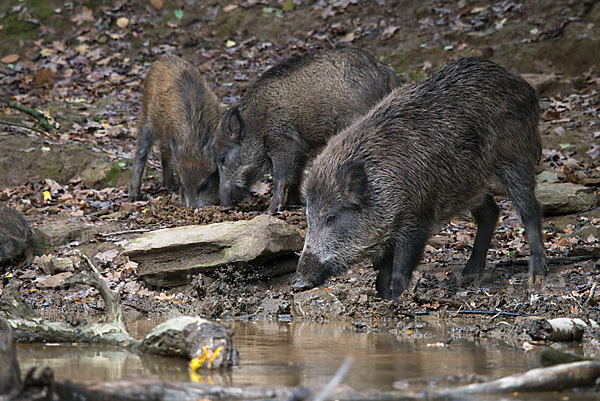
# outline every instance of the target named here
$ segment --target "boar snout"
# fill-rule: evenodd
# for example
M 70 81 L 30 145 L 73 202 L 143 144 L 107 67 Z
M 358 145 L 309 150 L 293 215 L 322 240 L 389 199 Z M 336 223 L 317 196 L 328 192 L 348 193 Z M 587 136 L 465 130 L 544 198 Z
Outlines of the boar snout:
M 243 198 L 247 193 L 245 189 L 234 183 L 230 181 L 227 181 L 221 185 L 219 193 L 221 206 L 221 210 L 228 210 L 233 208 L 233 204 L 237 202 Z
M 304 291 L 315 287 L 323 283 L 330 274 L 333 268 L 326 263 L 321 262 L 315 254 L 306 251 L 311 247 L 306 245 L 305 251 L 302 254 L 298 263 L 297 275 L 291 287 L 295 291 Z
M 291 286 L 291 290 L 296 292 L 303 291 L 313 288 L 314 286 L 301 275 L 297 275 L 295 279 Z

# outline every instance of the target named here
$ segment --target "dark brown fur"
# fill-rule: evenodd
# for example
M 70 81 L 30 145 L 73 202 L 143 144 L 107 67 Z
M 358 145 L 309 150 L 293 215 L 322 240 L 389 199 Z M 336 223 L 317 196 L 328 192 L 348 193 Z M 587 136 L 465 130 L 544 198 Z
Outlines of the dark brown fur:
M 216 144 L 221 182 L 220 188 L 221 204 L 228 208 L 245 193 L 251 185 L 267 171 L 272 170 L 274 181 L 274 195 L 268 211 L 273 212 L 282 208 L 288 200 L 299 203 L 299 185 L 307 160 L 325 145 L 328 139 L 367 111 L 394 88 L 399 85 L 399 80 L 393 70 L 363 50 L 357 49 L 337 49 L 314 55 L 306 55 L 292 58 L 269 69 L 249 88 L 238 104 L 226 113 L 216 136 Z
M 163 183 L 168 190 L 175 192 L 179 186 L 174 175 L 175 170 L 181 180 L 182 194 L 185 202 L 188 206 L 197 207 L 218 203 L 218 172 L 215 160 L 213 136 L 220 118 L 220 113 L 217 98 L 193 65 L 176 56 L 162 56 L 151 68 L 145 80 L 142 111 L 138 131 L 138 144 L 133 178 L 130 187 L 129 196 L 131 200 L 139 200 L 141 180 L 148 156 L 155 138 L 159 141 L 163 174 Z
M 30 263 L 33 254 L 34 242 L 34 237 L 29 225 L 20 213 L 9 207 L 0 205 L 0 267 L 4 267 L 24 263 Z
M 526 229 L 531 250 L 530 275 L 544 274 L 547 267 L 541 232 L 541 210 L 535 195 L 535 167 L 541 155 L 541 143 L 538 130 L 539 106 L 534 90 L 524 80 L 491 62 L 476 58 L 467 58 L 447 66 L 421 83 L 396 89 L 368 113 L 330 141 L 325 149 L 316 159 L 304 185 L 307 208 L 308 231 L 294 288 L 302 290 L 319 284 L 332 274 L 370 255 L 378 271 L 377 288 L 380 296 L 396 298 L 407 286 L 413 270 L 420 261 L 425 244 L 436 226 L 464 210 L 471 211 L 479 227 L 472 254 L 463 273 L 474 274 L 485 269 L 486 255 L 499 215 L 490 186 L 496 180 L 503 185 L 520 215 Z

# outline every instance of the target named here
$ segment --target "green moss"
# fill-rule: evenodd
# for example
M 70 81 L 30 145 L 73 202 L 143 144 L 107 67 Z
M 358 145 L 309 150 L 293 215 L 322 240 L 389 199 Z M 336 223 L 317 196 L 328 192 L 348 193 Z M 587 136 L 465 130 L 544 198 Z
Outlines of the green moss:
M 220 15 L 217 21 L 217 26 L 215 36 L 223 40 L 232 37 L 239 28 L 244 18 L 244 15 L 247 11 L 238 8 L 232 12 L 227 14 L 220 14 Z
M 112 187 L 116 186 L 124 172 L 124 170 L 117 164 L 115 164 L 111 169 L 106 176 L 104 180 L 104 187 L 108 186 Z

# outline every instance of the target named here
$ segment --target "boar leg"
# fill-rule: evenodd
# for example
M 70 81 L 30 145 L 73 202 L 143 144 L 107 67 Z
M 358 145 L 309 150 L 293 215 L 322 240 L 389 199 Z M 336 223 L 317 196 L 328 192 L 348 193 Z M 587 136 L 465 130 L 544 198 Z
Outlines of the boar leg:
M 543 243 L 542 230 L 542 209 L 535 195 L 535 173 L 532 167 L 520 167 L 516 163 L 503 171 L 503 181 L 509 195 L 512 200 L 515 207 L 520 216 L 524 226 L 529 244 L 530 252 L 529 273 L 532 278 L 537 275 L 544 275 L 548 270 L 546 256 Z
M 140 190 L 142 178 L 150 151 L 153 144 L 153 140 L 152 131 L 149 124 L 145 124 L 140 127 L 135 158 L 135 165 L 132 180 L 129 189 L 129 199 L 132 201 L 136 201 L 140 199 Z
M 499 209 L 491 194 L 484 198 L 484 203 L 471 211 L 474 219 L 477 225 L 477 232 L 472 253 L 463 271 L 463 275 L 473 274 L 482 272 L 485 268 L 486 264 L 486 257 L 495 229 L 499 215 Z
M 379 260 L 379 258 L 373 260 L 374 267 L 378 272 L 376 283 L 376 289 L 379 297 L 383 299 L 391 299 L 391 282 L 393 266 L 394 257 L 393 253 L 392 248 L 387 250 L 383 256 Z
M 408 288 L 413 271 L 420 261 L 426 244 L 429 237 L 430 225 L 426 222 L 416 222 L 415 226 L 411 229 L 404 232 L 401 237 L 397 239 L 394 251 L 394 259 L 392 277 L 392 299 L 396 300 L 402 292 Z
M 272 166 L 273 164 L 274 192 L 273 197 L 268 209 L 268 212 L 272 214 L 277 212 L 281 212 L 286 204 L 289 195 L 295 196 L 294 191 L 296 191 L 300 183 L 304 167 L 306 163 L 306 153 L 295 143 L 290 140 L 285 152 L 277 153 L 271 156 Z
M 174 193 L 178 193 L 178 184 L 175 178 L 174 171 L 173 161 L 173 157 L 172 152 L 170 146 L 161 146 L 161 164 L 163 172 L 163 185 L 169 192 Z

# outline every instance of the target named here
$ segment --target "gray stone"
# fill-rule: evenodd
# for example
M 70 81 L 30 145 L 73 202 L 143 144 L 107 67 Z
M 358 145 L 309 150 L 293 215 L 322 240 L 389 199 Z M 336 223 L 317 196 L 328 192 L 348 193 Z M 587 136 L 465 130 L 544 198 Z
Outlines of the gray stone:
M 520 75 L 533 86 L 539 96 L 542 97 L 552 96 L 571 92 L 573 84 L 570 80 L 562 78 L 554 73 L 546 74 L 525 73 Z
M 536 191 L 536 195 L 544 210 L 544 215 L 556 215 L 574 213 L 588 209 L 598 204 L 598 194 L 591 188 L 581 185 L 569 183 L 544 183 L 537 186 Z
M 34 229 L 34 234 L 41 244 L 42 250 L 51 249 L 75 241 L 81 242 L 86 241 L 94 237 L 97 231 L 96 227 L 90 224 L 82 222 L 59 222 L 61 223 L 41 224 Z
M 543 171 L 537 175 L 536 180 L 538 184 L 547 183 L 557 183 L 559 182 L 558 175 L 556 172 L 550 171 L 544 170 L 546 171 Z
M 70 272 L 64 272 L 60 273 L 54 275 L 41 278 L 36 282 L 36 286 L 43 289 L 48 289 L 60 287 L 66 279 L 74 274 Z
M 189 283 L 193 275 L 199 273 L 210 275 L 227 266 L 243 273 L 260 277 L 271 277 L 295 271 L 297 257 L 294 253 L 302 249 L 304 240 L 296 229 L 282 221 L 267 215 L 261 215 L 251 220 L 220 223 L 201 226 L 188 226 L 158 230 L 144 234 L 125 245 L 124 254 L 137 263 L 139 276 L 150 284 L 169 287 Z
M 313 289 L 296 294 L 294 296 L 292 307 L 292 315 L 295 319 L 328 320 L 338 318 L 343 315 L 345 311 L 345 307 L 337 297 L 329 291 L 318 287 Z

